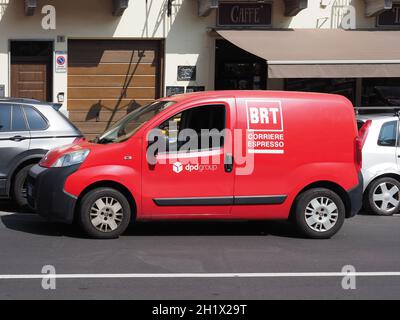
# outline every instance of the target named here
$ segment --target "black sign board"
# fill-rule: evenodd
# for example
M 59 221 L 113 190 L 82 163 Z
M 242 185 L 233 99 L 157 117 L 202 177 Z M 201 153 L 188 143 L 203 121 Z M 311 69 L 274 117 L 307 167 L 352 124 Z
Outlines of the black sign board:
M 377 16 L 377 25 L 380 26 L 385 26 L 389 27 L 398 26 L 400 27 L 400 5 L 398 4 L 393 4 L 393 8 L 390 10 L 383 11 L 382 13 Z
M 186 91 L 186 93 L 197 92 L 205 91 L 205 87 L 203 86 L 187 86 Z
M 239 3 L 231 2 L 233 3 L 220 3 L 218 10 L 218 26 L 271 26 L 272 22 L 272 3 L 251 3 L 247 2 Z
M 166 89 L 166 96 L 170 96 L 178 94 L 183 94 L 185 92 L 185 88 L 182 86 L 167 86 Z
M 178 66 L 178 73 L 177 80 L 180 81 L 195 81 L 196 79 L 196 66 Z

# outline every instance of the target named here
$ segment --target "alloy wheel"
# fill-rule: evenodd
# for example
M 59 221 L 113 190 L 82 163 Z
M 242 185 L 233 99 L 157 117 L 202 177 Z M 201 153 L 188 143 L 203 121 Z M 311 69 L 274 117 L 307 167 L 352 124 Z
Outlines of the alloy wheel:
M 325 197 L 318 197 L 311 200 L 306 207 L 305 212 L 305 219 L 308 226 L 313 230 L 317 232 L 326 232 L 334 227 L 338 220 L 339 213 L 338 208 L 334 201 L 329 198 Z
M 395 185 L 389 182 L 380 183 L 374 190 L 372 198 L 374 205 L 380 210 L 387 213 L 390 213 L 395 210 L 398 206 L 400 202 L 400 192 L 399 188 Z
M 102 232 L 111 232 L 116 230 L 120 225 L 122 221 L 124 213 L 122 206 L 119 201 L 112 197 L 103 197 L 94 202 L 90 210 L 90 220 L 93 226 L 98 230 Z

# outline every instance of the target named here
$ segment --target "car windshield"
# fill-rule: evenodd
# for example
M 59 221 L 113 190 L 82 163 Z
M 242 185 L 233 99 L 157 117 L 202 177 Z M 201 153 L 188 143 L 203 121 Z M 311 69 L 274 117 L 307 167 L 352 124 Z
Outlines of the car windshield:
M 101 144 L 119 143 L 128 140 L 132 136 L 146 123 L 156 115 L 167 108 L 176 103 L 172 101 L 157 101 L 138 109 L 132 112 L 117 122 L 94 142 Z

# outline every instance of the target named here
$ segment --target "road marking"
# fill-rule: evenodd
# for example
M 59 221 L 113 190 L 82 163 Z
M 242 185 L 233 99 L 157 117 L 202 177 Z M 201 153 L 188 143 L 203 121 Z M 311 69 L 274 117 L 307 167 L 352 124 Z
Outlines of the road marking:
M 15 280 L 38 279 L 108 279 L 145 278 L 284 278 L 307 277 L 351 277 L 349 276 L 358 277 L 400 277 L 400 272 L 348 272 L 350 273 L 342 272 L 301 272 L 299 273 L 152 273 L 154 274 L 146 273 L 107 274 L 32 274 L 10 275 L 0 275 L 0 280 Z

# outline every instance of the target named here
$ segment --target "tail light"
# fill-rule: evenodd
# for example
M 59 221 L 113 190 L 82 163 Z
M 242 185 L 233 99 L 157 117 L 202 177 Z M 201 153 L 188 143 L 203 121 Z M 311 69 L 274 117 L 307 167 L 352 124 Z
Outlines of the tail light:
M 372 122 L 371 120 L 367 120 L 361 128 L 360 128 L 358 136 L 355 140 L 355 162 L 358 170 L 361 170 L 362 166 L 362 150 L 364 145 Z
M 361 144 L 361 149 L 364 146 L 369 130 L 370 127 L 372 122 L 371 120 L 367 120 L 361 128 L 360 128 L 358 136 L 360 140 Z
M 358 136 L 355 140 L 355 162 L 357 170 L 360 171 L 362 167 L 362 143 L 360 138 Z

